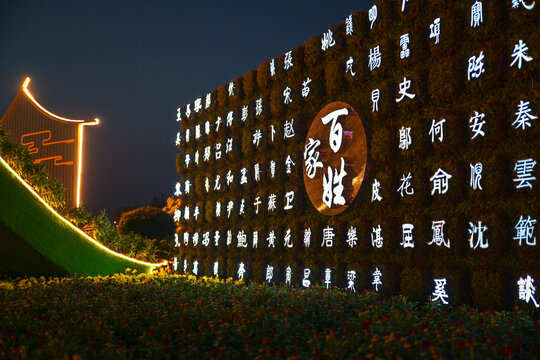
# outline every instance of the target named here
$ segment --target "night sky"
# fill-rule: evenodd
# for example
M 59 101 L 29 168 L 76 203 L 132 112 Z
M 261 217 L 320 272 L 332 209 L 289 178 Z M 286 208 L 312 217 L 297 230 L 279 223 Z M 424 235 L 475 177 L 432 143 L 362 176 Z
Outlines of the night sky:
M 103 208 L 109 214 L 121 207 L 147 204 L 153 197 L 164 193 L 170 195 L 178 178 L 175 167 L 176 108 L 186 104 L 252 69 L 256 69 L 260 63 L 288 51 L 343 20 L 350 12 L 369 8 L 374 1 L 366 0 L 330 2 L 314 1 L 163 1 L 23 1 L 14 0 L 0 2 L 0 118 L 6 112 L 26 76 L 32 79 L 29 88 L 36 100 L 53 113 L 69 118 L 84 119 L 100 118 L 101 125 L 85 129 L 85 159 L 82 198 L 86 208 L 97 214 Z

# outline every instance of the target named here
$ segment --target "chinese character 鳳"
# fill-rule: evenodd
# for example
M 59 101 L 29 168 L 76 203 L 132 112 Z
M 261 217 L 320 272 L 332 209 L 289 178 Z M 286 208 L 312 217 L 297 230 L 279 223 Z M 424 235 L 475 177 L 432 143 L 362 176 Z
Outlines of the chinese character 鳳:
M 417 94 L 413 94 L 407 93 L 407 91 L 411 86 L 411 80 L 409 80 L 405 77 L 404 76 L 403 82 L 399 84 L 399 92 L 397 93 L 401 94 L 401 98 L 396 98 L 396 102 L 401 102 L 405 96 L 409 98 L 409 99 L 413 99 L 416 95 Z
M 374 181 L 372 185 L 372 195 L 371 202 L 377 201 L 381 201 L 382 200 L 382 196 L 380 196 L 379 192 L 381 188 L 381 186 L 380 182 L 376 179 L 374 179 Z
M 275 231 L 273 230 L 271 230 L 268 235 L 267 240 L 268 244 L 268 248 L 273 247 L 271 248 L 275 248 L 275 239 L 276 241 Z
M 518 160 L 515 164 L 514 171 L 516 172 L 517 178 L 513 179 L 514 182 L 518 182 L 520 183 L 515 185 L 517 189 L 521 188 L 528 187 L 532 189 L 532 184 L 529 182 L 537 179 L 533 175 L 532 177 L 532 172 L 537 162 L 530 158 L 528 159 Z
M 327 227 L 323 229 L 323 240 L 321 246 L 322 247 L 326 246 L 327 247 L 332 247 L 335 236 L 334 229 L 328 226 Z
M 409 171 L 408 175 L 403 174 L 402 178 L 401 179 L 401 184 L 397 191 L 400 192 L 401 198 L 405 195 L 410 195 L 414 194 L 414 190 L 411 185 L 412 174 Z
M 483 190 L 481 186 L 480 181 L 482 177 L 483 166 L 482 163 L 476 163 L 475 165 L 471 164 L 470 165 L 471 176 L 470 179 L 470 186 L 473 190 L 477 190 L 478 189 Z
M 483 130 L 482 129 L 485 123 L 486 123 L 484 119 L 485 115 L 486 114 L 482 113 L 481 114 L 476 111 L 474 111 L 474 116 L 472 116 L 469 120 L 470 125 L 469 126 L 471 129 L 473 133 L 471 140 L 475 138 L 480 135 L 480 136 L 484 136 L 485 134 Z
M 347 290 L 352 290 L 350 291 L 356 292 L 354 285 L 355 285 L 356 273 L 356 271 L 354 270 L 348 270 L 347 273 L 347 279 L 348 283 Z
M 372 244 L 373 247 L 380 248 L 383 246 L 383 237 L 381 236 L 381 232 L 382 230 L 380 224 L 376 227 L 378 228 L 372 228 L 371 238 Z
M 304 229 L 304 235 L 303 240 L 305 248 L 306 247 L 310 247 L 311 235 L 311 228 L 306 228 L 308 229 Z
M 536 289 L 534 285 L 533 286 L 534 279 L 529 275 L 527 275 L 527 276 L 524 280 L 521 276 L 517 283 L 519 287 L 518 293 L 519 297 L 519 300 L 523 300 L 527 303 L 531 300 L 532 300 L 536 308 L 540 307 L 533 295 L 534 295 Z
M 309 288 L 311 283 L 309 279 L 309 278 L 311 271 L 309 268 L 305 268 L 304 271 L 303 277 L 302 284 L 305 288 Z
M 375 6 L 374 4 L 373 6 L 368 12 L 368 17 L 371 24 L 370 25 L 370 30 L 372 29 L 373 25 L 377 18 L 378 13 L 376 4 Z
M 295 136 L 295 133 L 293 125 L 294 121 L 294 119 L 289 120 L 291 121 L 286 120 L 284 126 L 284 139 L 291 138 Z
M 445 239 L 444 236 L 443 229 L 445 222 L 444 220 L 441 220 L 437 221 L 432 221 L 432 226 L 433 234 L 432 241 L 427 244 L 428 245 L 432 245 L 434 242 L 437 246 L 441 246 L 443 245 L 447 247 L 448 248 L 450 248 L 450 241 L 449 239 Z
M 378 89 L 374 89 L 372 92 L 371 97 L 373 105 L 372 110 L 372 112 L 374 112 L 378 111 L 378 102 L 380 98 L 380 90 Z
M 520 3 L 521 3 L 526 10 L 531 10 L 533 9 L 535 5 L 535 1 L 534 1 L 530 4 L 529 5 L 525 3 L 525 0 L 512 0 L 512 7 L 514 8 L 518 8 Z
M 480 1 L 476 1 L 471 7 L 471 22 L 470 26 L 474 28 L 474 27 L 478 27 L 483 21 L 483 13 L 482 4 Z
M 287 266 L 286 271 L 285 285 L 291 285 L 292 275 L 292 270 L 290 266 Z
M 414 229 L 414 225 L 413 224 L 405 223 L 407 224 L 402 224 L 402 242 L 399 244 L 405 248 L 414 248 L 413 234 L 412 231 Z
M 287 70 L 291 67 L 293 66 L 292 54 L 292 50 L 286 53 L 284 59 L 284 69 Z
M 409 42 L 410 44 L 409 34 L 407 33 L 403 35 L 401 35 L 400 40 L 400 48 L 401 46 L 400 57 L 402 59 L 410 56 L 410 50 L 408 47 Z
M 273 273 L 274 267 L 270 265 L 267 265 L 266 271 L 266 275 L 265 280 L 267 283 L 271 283 L 273 277 Z
M 532 110 L 529 107 L 529 101 L 524 102 L 522 99 L 518 105 L 518 110 L 515 114 L 517 119 L 511 124 L 517 129 L 522 128 L 523 131 L 527 127 L 531 127 L 530 121 L 538 118 L 531 113 Z
M 435 38 L 435 44 L 437 44 L 439 43 L 440 31 L 440 18 L 436 18 L 432 24 L 430 24 L 430 33 L 429 38 Z
M 483 225 L 479 220 L 477 225 L 472 222 L 468 222 L 470 227 L 468 231 L 470 235 L 469 242 L 470 248 L 475 249 L 479 246 L 483 249 L 488 248 L 488 239 L 484 239 L 484 232 L 487 230 L 487 226 Z M 475 239 L 475 234 L 476 236 L 476 242 Z
M 285 194 L 286 202 L 285 207 L 284 205 L 284 210 L 289 210 L 293 208 L 293 202 L 295 194 L 294 191 L 290 191 Z
M 351 55 L 350 57 L 346 62 L 346 69 L 345 73 L 350 72 L 351 75 L 354 76 L 355 76 L 355 71 L 354 73 L 353 68 L 354 60 Z
M 317 168 L 322 168 L 324 164 L 320 161 L 318 161 L 320 154 L 316 149 L 321 144 L 321 140 L 315 140 L 312 138 L 308 138 L 308 142 L 305 146 L 304 157 L 305 164 L 306 174 L 308 178 L 313 179 L 316 175 Z
M 308 85 L 311 83 L 312 79 L 311 80 L 308 76 L 302 83 L 302 87 L 301 92 L 302 97 L 306 98 L 309 94 L 310 90 L 310 88 Z
M 370 48 L 368 58 L 368 66 L 370 70 L 371 71 L 381 66 L 382 55 L 380 52 L 380 48 L 381 47 L 377 46 L 373 48 Z
M 433 297 L 430 301 L 434 302 L 440 299 L 443 304 L 448 304 L 447 300 L 448 296 L 445 289 L 446 283 L 446 278 L 441 278 L 443 279 L 434 279 L 435 283 L 435 289 L 433 293 L 432 292 Z
M 333 34 L 331 30 L 330 29 L 325 33 L 323 33 L 323 37 L 321 39 L 321 48 L 324 52 L 325 51 L 330 47 L 334 46 L 335 45 L 335 41 L 333 38 Z
M 242 261 L 239 265 L 238 274 L 238 278 L 240 279 L 244 279 L 244 275 L 246 271 L 245 266 L 243 262 Z
M 473 55 L 469 58 L 468 63 L 467 79 L 470 80 L 472 76 L 472 78 L 478 78 L 482 75 L 481 74 L 485 72 L 484 63 L 484 57 L 483 52 L 482 50 L 478 56 L 478 57 Z
M 432 121 L 432 125 L 429 132 L 429 135 L 431 135 L 431 140 L 433 144 L 435 141 L 435 137 L 439 136 L 438 137 L 438 140 L 442 143 L 444 135 L 443 132 L 443 125 L 446 121 L 446 119 L 441 119 L 441 120 L 437 122 L 433 119 Z
M 324 283 L 325 283 L 327 289 L 329 289 L 329 288 L 331 284 L 331 270 L 330 268 L 326 268 L 325 271 L 325 279 Z
M 357 231 L 356 227 L 352 226 L 348 228 L 347 235 L 347 243 L 351 248 L 355 246 L 357 243 L 358 239 L 357 235 Z
M 411 136 L 410 131 L 411 133 L 411 127 L 406 127 L 402 126 L 399 130 L 399 145 L 398 145 L 400 149 L 407 150 L 411 144 L 412 142 Z
M 519 245 L 520 247 L 523 239 L 527 245 L 532 246 L 536 246 L 536 237 L 533 237 L 534 227 L 536 223 L 537 219 L 532 219 L 530 215 L 525 219 L 521 214 L 518 222 L 515 227 L 516 231 L 516 235 L 512 238 L 519 241 Z
M 346 18 L 345 22 L 346 28 L 346 35 L 352 35 L 353 33 L 353 21 L 352 14 L 351 14 Z
M 324 204 L 331 208 L 333 204 L 338 205 L 345 205 L 345 199 L 342 194 L 344 189 L 343 183 L 343 179 L 347 174 L 344 169 L 345 165 L 345 161 L 343 157 L 341 157 L 341 168 L 339 173 L 337 169 L 333 169 L 328 165 L 328 173 L 323 175 L 323 191 L 322 200 Z
M 373 280 L 372 285 L 375 285 L 375 289 L 378 293 L 378 286 L 383 284 L 381 280 L 382 274 L 380 270 L 379 270 L 377 266 L 376 268 L 372 275 L 373 276 Z
M 228 92 L 229 96 L 233 96 L 234 94 L 234 82 L 230 82 L 228 86 Z
M 432 192 L 431 190 L 431 195 L 433 195 L 436 191 L 440 194 L 445 194 L 448 190 L 449 180 L 453 176 L 445 172 L 444 172 L 440 167 L 430 179 L 433 185 Z

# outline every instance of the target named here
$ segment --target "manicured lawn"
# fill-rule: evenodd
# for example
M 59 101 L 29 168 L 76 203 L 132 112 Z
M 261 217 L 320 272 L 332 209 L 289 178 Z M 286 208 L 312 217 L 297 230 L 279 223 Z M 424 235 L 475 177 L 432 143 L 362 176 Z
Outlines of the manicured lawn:
M 495 358 L 536 358 L 540 352 L 540 323 L 524 311 L 479 312 L 467 307 L 443 307 L 437 304 L 417 305 L 402 298 L 384 299 L 373 293 L 356 294 L 341 290 L 287 288 L 254 284 L 248 285 L 182 276 L 158 275 L 117 275 L 108 277 L 19 279 L 0 282 L 0 358 L 47 359 L 143 358 L 147 359 L 248 358 L 282 357 L 287 358 L 457 358 L 472 359 Z

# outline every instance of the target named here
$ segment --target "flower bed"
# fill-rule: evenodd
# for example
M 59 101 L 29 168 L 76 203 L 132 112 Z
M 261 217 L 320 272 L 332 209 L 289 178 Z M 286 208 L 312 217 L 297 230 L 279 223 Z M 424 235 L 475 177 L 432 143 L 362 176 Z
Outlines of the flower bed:
M 180 276 L 127 274 L 103 277 L 34 279 L 28 278 L 0 282 L 0 358 L 65 359 L 124 358 L 170 359 L 219 358 L 263 358 L 274 357 L 297 358 L 444 358 L 534 358 L 540 351 L 540 322 L 522 310 L 479 312 L 469 307 L 443 307 L 438 304 L 419 305 L 401 297 L 384 299 L 372 291 L 358 294 L 336 289 L 313 288 L 308 290 L 252 284 L 246 286 L 237 282 Z

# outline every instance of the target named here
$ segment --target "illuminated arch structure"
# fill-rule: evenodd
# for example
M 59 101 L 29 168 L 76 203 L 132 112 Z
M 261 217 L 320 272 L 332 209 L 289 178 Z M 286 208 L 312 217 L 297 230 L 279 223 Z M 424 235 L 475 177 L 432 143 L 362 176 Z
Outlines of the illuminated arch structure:
M 0 121 L 1 126 L 7 130 L 13 142 L 19 143 L 28 148 L 29 153 L 35 157 L 35 163 L 43 164 L 51 176 L 62 184 L 66 191 L 66 198 L 68 206 L 81 206 L 81 181 L 83 162 L 83 135 L 85 126 L 91 126 L 99 124 L 99 119 L 85 120 L 70 119 L 58 116 L 47 110 L 36 101 L 28 89 L 30 78 L 26 78 L 14 100 L 4 116 Z

